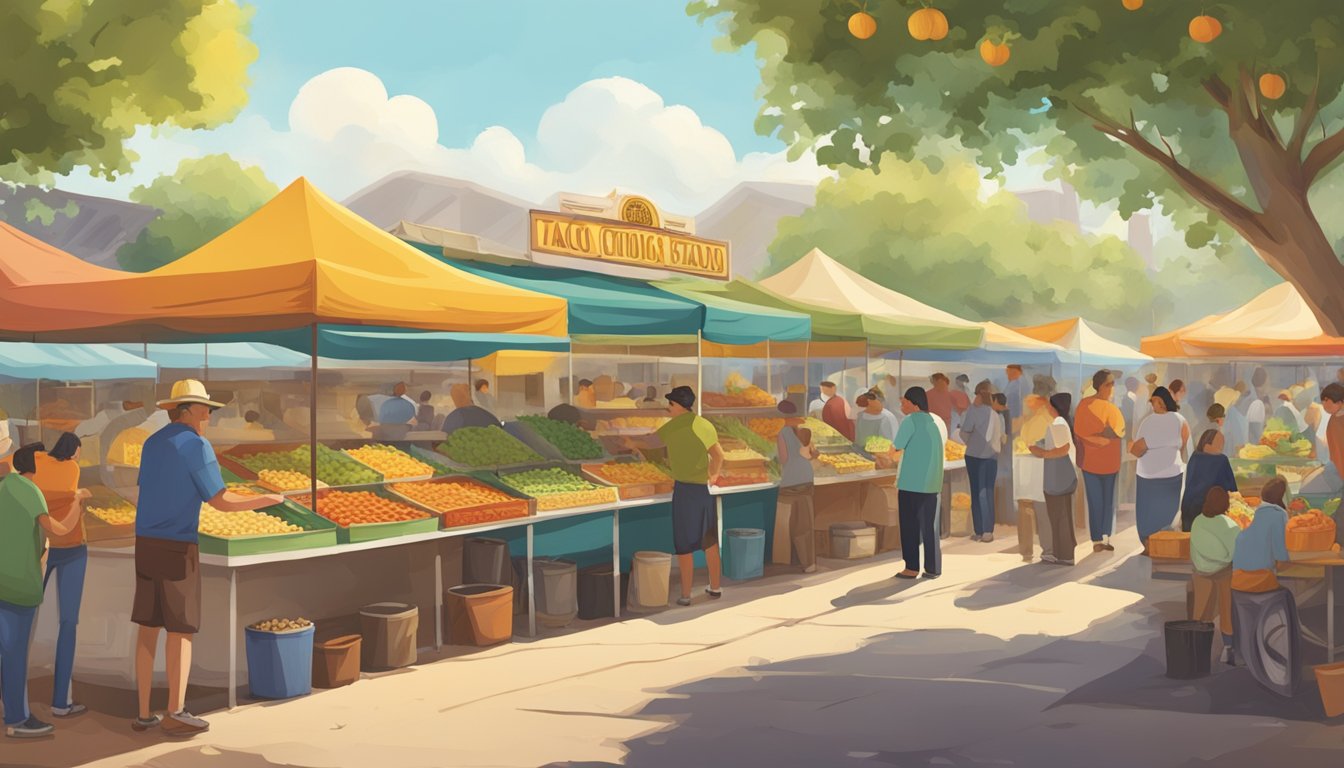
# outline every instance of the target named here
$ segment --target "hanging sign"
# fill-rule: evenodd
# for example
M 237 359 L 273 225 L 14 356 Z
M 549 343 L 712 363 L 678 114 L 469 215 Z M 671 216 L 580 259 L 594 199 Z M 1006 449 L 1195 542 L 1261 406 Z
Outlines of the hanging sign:
M 611 262 L 623 265 L 679 272 L 726 281 L 730 277 L 729 244 L 654 227 L 658 220 L 656 209 L 642 200 L 635 198 L 624 201 L 621 210 L 623 221 L 534 210 L 530 212 L 530 245 L 532 251 L 557 255 Z

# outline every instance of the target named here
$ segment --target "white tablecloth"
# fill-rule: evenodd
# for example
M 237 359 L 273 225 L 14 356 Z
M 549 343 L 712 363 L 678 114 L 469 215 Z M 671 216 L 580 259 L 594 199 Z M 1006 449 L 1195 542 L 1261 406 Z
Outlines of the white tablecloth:
M 1043 490 L 1044 459 L 1029 455 L 1013 455 L 1013 480 L 1016 499 L 1032 501 L 1043 504 L 1045 500 Z

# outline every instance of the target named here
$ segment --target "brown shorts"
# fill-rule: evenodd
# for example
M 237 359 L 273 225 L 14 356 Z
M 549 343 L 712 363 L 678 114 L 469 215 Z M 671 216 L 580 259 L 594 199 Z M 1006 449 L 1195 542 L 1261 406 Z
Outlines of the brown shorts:
M 200 625 L 201 587 L 198 544 L 192 543 L 137 537 L 135 553 L 136 586 L 131 618 L 134 623 L 148 627 L 161 627 L 172 633 L 196 634 Z

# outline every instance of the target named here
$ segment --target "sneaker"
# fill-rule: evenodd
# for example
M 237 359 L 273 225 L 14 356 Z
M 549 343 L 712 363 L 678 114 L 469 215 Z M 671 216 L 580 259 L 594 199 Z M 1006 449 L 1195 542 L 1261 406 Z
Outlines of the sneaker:
M 705 590 L 705 594 L 709 596 L 712 599 L 718 599 L 722 597 L 722 590 L 714 590 L 708 587 Z
M 86 712 L 87 708 L 83 705 L 78 703 L 72 702 L 68 707 L 60 707 L 52 706 L 51 711 L 53 716 L 61 718 L 66 718 L 78 716 Z
M 161 728 L 167 735 L 177 737 L 189 737 L 209 731 L 209 723 L 184 710 L 168 716 L 162 720 Z
M 6 726 L 6 736 L 10 738 L 23 739 L 44 737 L 53 733 L 55 729 L 53 725 L 44 722 L 31 716 L 24 722 L 16 725 Z
M 931 580 L 939 578 L 941 574 L 931 573 L 926 571 L 922 574 L 922 578 Z
M 982 536 L 979 534 L 973 534 L 969 539 L 974 542 L 979 542 L 982 540 Z
M 1093 549 L 1094 553 L 1105 551 L 1107 545 L 1100 542 L 1093 542 Z
M 990 543 L 994 541 L 994 537 L 992 533 L 985 533 L 979 540 L 985 543 Z
M 1041 555 L 1041 561 L 1045 563 L 1052 564 L 1056 564 L 1059 562 L 1057 558 L 1052 555 Z
M 162 717 L 156 713 L 146 719 L 138 718 L 132 721 L 131 726 L 132 730 L 139 732 L 145 732 L 159 726 L 162 721 Z
M 691 597 L 688 596 L 684 597 L 679 597 L 676 602 L 680 606 L 684 607 L 692 605 L 692 601 Z
M 1104 550 L 1109 551 L 1114 551 L 1115 547 L 1107 541 L 1101 545 Z

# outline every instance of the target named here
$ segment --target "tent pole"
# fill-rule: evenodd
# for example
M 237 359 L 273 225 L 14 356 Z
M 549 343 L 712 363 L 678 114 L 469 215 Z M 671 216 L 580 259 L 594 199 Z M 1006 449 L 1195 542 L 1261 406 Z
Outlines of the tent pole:
M 1079 393 L 1079 399 L 1081 399 L 1085 391 L 1085 387 L 1083 383 L 1083 353 L 1081 339 L 1082 322 L 1080 318 L 1076 331 L 1076 344 L 1078 352 Z
M 309 421 L 310 431 L 310 484 L 312 504 L 312 510 L 316 515 L 319 505 L 317 492 L 318 474 L 318 444 L 317 440 L 318 422 L 317 396 L 318 376 L 318 343 L 319 337 L 318 324 L 314 322 L 311 326 L 310 349 L 310 417 Z
M 861 392 L 866 392 L 872 388 L 870 365 L 871 363 L 871 353 L 870 340 L 865 338 L 864 373 L 865 371 L 864 382 L 860 389 Z
M 696 411 L 697 415 L 703 415 L 703 352 L 702 348 L 703 336 L 703 330 L 697 330 L 697 370 L 696 393 Z
M 572 405 L 575 394 L 574 369 L 574 346 L 572 338 L 568 356 L 568 376 L 565 403 Z
M 810 407 L 810 401 L 806 398 L 810 393 L 810 361 L 811 363 L 810 349 L 811 339 L 804 341 L 804 387 L 803 408 L 804 416 L 810 415 L 808 411 Z
M 903 363 L 904 351 L 900 350 L 898 358 L 898 365 L 897 388 L 899 391 L 904 386 L 903 377 Z
M 209 377 L 208 343 L 203 343 L 203 379 L 208 381 Z
M 765 343 L 766 355 L 767 381 L 767 391 L 773 396 L 774 394 L 773 385 L 770 340 L 766 339 Z

